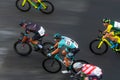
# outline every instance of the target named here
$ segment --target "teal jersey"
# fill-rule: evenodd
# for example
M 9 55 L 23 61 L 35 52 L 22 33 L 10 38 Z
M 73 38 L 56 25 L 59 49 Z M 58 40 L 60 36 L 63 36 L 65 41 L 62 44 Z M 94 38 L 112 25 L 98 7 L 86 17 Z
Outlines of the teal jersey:
M 65 36 L 62 36 L 62 38 L 60 42 L 58 44 L 58 48 L 60 48 L 64 47 L 69 49 L 78 48 L 78 44 L 73 40 L 72 39 Z

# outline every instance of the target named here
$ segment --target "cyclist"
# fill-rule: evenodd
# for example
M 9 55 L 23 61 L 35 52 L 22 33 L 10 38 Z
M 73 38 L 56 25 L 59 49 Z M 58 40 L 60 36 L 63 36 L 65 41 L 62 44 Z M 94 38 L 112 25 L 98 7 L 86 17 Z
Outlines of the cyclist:
M 78 62 L 74 64 L 73 63 L 73 68 L 76 69 L 74 70 L 78 72 L 74 75 L 74 77 L 79 76 L 83 78 L 83 80 L 100 80 L 102 77 L 102 69 L 97 66 L 90 64 L 83 64 L 79 62 Z M 72 77 L 73 77 L 73 76 L 72 75 Z
M 43 26 L 40 26 L 36 24 L 29 22 L 23 21 L 25 22 L 21 22 L 20 25 L 21 27 L 25 29 L 25 31 L 26 37 L 25 35 L 22 41 L 22 42 L 26 41 L 27 37 L 27 36 L 30 32 L 34 33 L 34 35 L 31 39 L 30 37 L 30 42 L 35 45 L 34 47 L 36 52 L 37 51 L 41 48 L 42 48 L 42 46 L 38 40 L 44 36 L 45 34 L 45 28 L 44 30 Z
M 78 45 L 75 41 L 70 38 L 69 38 L 65 36 L 61 36 L 61 34 L 57 33 L 55 34 L 54 35 L 54 39 L 56 43 L 55 44 L 53 48 L 56 49 L 54 51 L 48 54 L 48 56 L 51 56 L 60 52 L 60 51 L 63 47 L 66 49 L 62 50 L 62 54 L 66 57 L 64 57 L 64 62 L 67 69 L 67 70 L 62 71 L 63 74 L 72 72 L 70 70 L 70 61 L 79 50 Z
M 102 33 L 106 34 L 102 37 L 104 38 L 108 38 L 114 42 L 114 43 L 118 42 L 116 43 L 120 43 L 120 39 L 118 35 L 120 35 L 120 23 L 116 21 L 112 21 L 109 19 L 105 18 L 104 20 L 103 18 L 103 24 L 106 28 L 106 30 Z M 114 46 L 119 45 L 117 44 L 112 46 L 111 47 L 111 48 L 116 47 Z M 112 42 L 112 44 L 113 44 L 113 43 Z

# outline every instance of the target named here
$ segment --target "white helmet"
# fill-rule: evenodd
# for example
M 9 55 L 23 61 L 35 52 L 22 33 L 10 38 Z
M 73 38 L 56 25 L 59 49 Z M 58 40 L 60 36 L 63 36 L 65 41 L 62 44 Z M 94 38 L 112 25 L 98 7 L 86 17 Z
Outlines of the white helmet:
M 73 66 L 74 69 L 78 69 L 82 67 L 84 65 L 82 63 L 78 62 L 76 63 L 74 63 Z

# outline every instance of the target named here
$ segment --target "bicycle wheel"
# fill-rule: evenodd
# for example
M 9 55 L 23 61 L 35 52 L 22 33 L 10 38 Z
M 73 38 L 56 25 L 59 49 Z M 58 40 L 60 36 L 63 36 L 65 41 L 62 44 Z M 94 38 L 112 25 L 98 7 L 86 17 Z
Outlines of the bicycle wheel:
M 84 60 L 76 60 L 72 63 L 71 67 L 74 73 L 75 72 L 76 73 L 77 72 L 73 67 L 75 63 L 79 63 L 79 62 L 83 64 L 88 64 L 90 63 Z
M 96 55 L 101 55 L 105 54 L 108 50 L 108 46 L 104 41 L 101 47 L 99 49 L 98 46 L 99 42 L 100 44 L 100 40 L 94 39 L 96 40 L 91 41 L 89 45 L 89 49 L 92 50 L 90 51 Z
M 50 14 L 54 11 L 54 7 L 52 3 L 48 1 L 42 1 L 41 3 L 46 6 L 46 9 L 43 8 L 43 5 L 40 10 L 41 12 L 46 14 Z
M 32 52 L 32 48 L 30 44 L 26 43 L 22 43 L 19 41 L 18 41 L 14 43 L 14 49 L 16 53 L 22 56 L 27 56 Z
M 49 42 L 45 42 L 44 44 L 43 42 L 43 47 L 42 51 L 41 51 L 43 55 L 47 56 L 48 53 L 50 53 L 50 47 L 55 45 L 53 44 L 55 43 Z
M 17 0 L 16 3 L 17 10 L 18 9 L 21 11 L 26 12 L 30 10 L 31 8 L 30 4 L 27 0 L 24 6 L 22 6 L 22 4 L 23 0 Z
M 52 73 L 56 73 L 60 71 L 62 67 L 61 63 L 57 60 L 53 58 L 48 58 L 44 60 L 42 64 L 43 67 L 47 72 Z

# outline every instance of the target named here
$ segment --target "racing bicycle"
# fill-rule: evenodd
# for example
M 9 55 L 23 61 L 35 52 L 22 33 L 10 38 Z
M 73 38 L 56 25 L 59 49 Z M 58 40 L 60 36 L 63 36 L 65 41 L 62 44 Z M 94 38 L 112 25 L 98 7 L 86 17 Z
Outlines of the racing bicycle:
M 22 56 L 26 56 L 30 55 L 32 51 L 32 47 L 35 45 L 31 43 L 30 40 L 29 36 L 27 36 L 27 38 L 25 42 L 22 42 L 24 36 L 26 36 L 25 33 L 21 32 L 23 33 L 20 33 L 20 37 L 18 39 L 14 44 L 14 49 L 16 53 Z M 49 47 L 54 45 L 54 43 L 50 42 L 43 42 L 43 37 L 47 36 L 45 35 L 37 41 L 39 41 L 39 43 L 44 47 L 39 49 L 41 50 L 36 51 L 41 53 L 45 56 L 47 56 L 47 54 L 45 54 L 49 52 L 47 51 Z
M 108 39 L 104 39 L 103 36 L 106 34 L 102 34 L 102 31 L 100 30 L 98 30 L 100 34 L 100 36 L 99 36 L 95 39 L 90 42 L 89 47 L 90 51 L 96 55 L 101 55 L 105 54 L 108 50 L 108 47 L 110 47 L 113 51 L 117 53 L 120 53 L 120 45 L 119 44 L 116 46 L 112 48 L 111 47 L 113 44 L 111 43 L 112 41 Z
M 61 56 L 59 55 L 61 54 L 56 54 L 50 57 L 48 57 L 43 61 L 42 65 L 45 70 L 50 73 L 56 73 L 60 71 L 62 67 L 62 63 L 65 67 L 65 64 Z M 70 66 L 69 67 L 72 71 L 76 72 L 73 67 L 73 64 L 77 63 L 75 62 L 88 63 L 87 61 L 83 60 L 75 60 L 74 56 L 70 61 Z M 48 52 L 52 52 L 53 50 L 52 51 L 48 51 Z M 50 49 L 49 48 L 49 50 L 50 50 Z
M 36 9 L 40 10 L 41 12 L 46 14 L 50 14 L 54 11 L 54 7 L 52 3 L 50 1 L 44 0 L 38 0 L 38 1 L 36 4 L 34 1 L 30 0 L 17 0 L 16 3 L 17 10 L 18 9 L 21 11 L 26 12 L 30 10 L 31 9 L 31 5 L 32 6 Z

